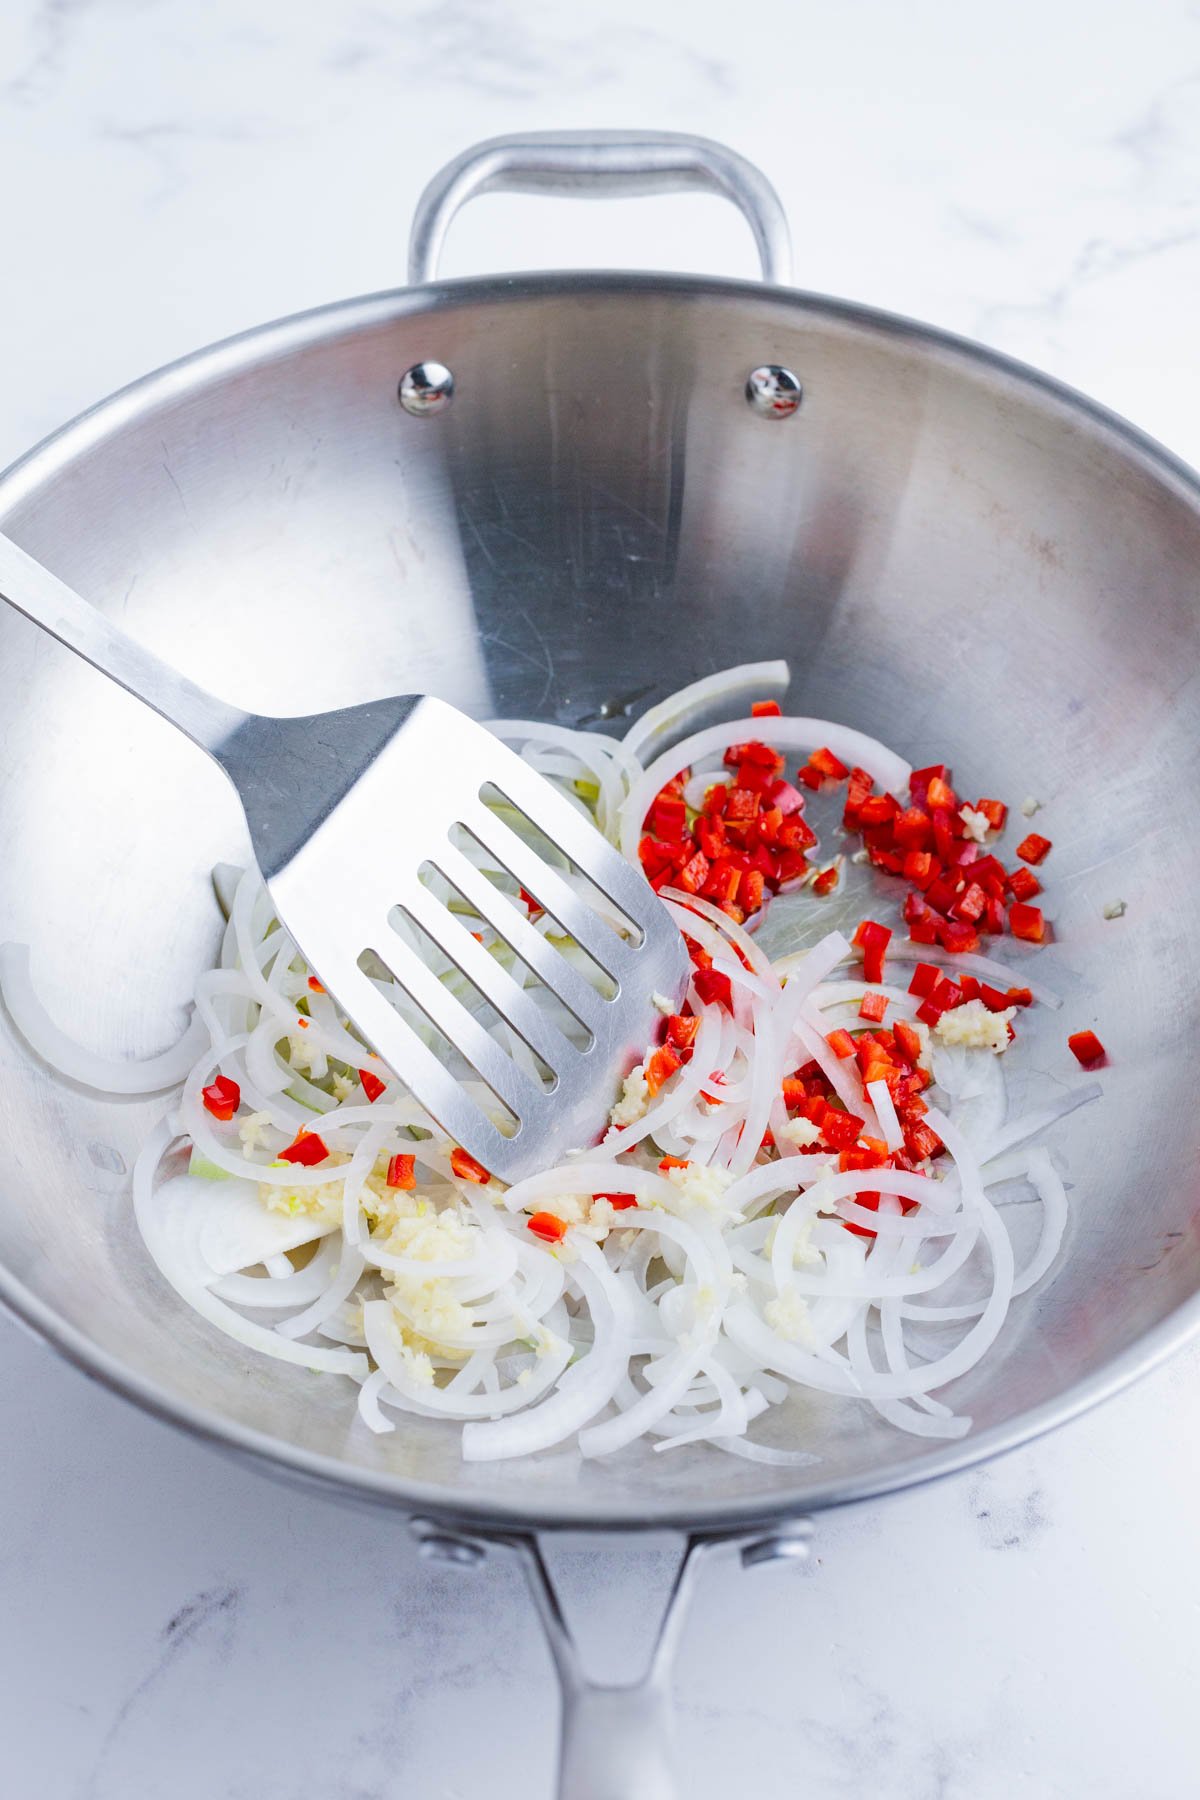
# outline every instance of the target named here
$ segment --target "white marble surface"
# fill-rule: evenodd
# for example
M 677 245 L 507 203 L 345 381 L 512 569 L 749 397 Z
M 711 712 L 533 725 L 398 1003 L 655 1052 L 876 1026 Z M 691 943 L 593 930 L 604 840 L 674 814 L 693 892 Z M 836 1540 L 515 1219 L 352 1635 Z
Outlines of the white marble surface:
M 1200 6 L 1177 0 L 1009 0 L 1009 4 L 673 0 L 205 0 L 10 0 L 0 9 L 1 459 L 121 382 L 191 347 L 262 318 L 401 279 L 408 214 L 427 174 L 471 139 L 528 125 L 653 125 L 727 138 L 776 181 L 793 220 L 800 282 L 935 320 L 1024 356 L 1117 406 L 1193 461 L 1200 461 L 1195 295 L 1200 289 Z M 535 1800 L 549 1790 L 554 1725 L 548 1667 L 512 1570 L 430 1571 L 393 1522 L 288 1491 L 188 1443 L 98 1391 L 8 1324 L 0 1322 L 0 1573 L 0 1789 L 23 1800 L 382 1800 L 389 1795 Z M 1200 1355 L 1193 1352 L 1090 1418 L 979 1473 L 823 1520 L 808 1570 L 713 1574 L 697 1600 L 679 1674 L 688 1796 L 813 1794 L 823 1800 L 1182 1800 L 1200 1788 L 1195 1742 L 1200 1576 L 1195 1519 L 1200 1467 Z M 488 199 L 454 227 L 448 273 L 552 260 L 752 271 L 745 230 L 718 202 L 695 198 L 599 209 Z M 579 1591 L 637 1610 L 645 1558 L 578 1556 Z

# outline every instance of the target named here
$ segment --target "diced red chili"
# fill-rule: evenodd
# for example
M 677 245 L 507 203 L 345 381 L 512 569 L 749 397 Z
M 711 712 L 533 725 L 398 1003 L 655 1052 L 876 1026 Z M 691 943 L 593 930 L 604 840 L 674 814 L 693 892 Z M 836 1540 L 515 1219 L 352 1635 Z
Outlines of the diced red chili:
M 387 1188 L 399 1190 L 407 1190 L 415 1188 L 415 1155 L 408 1153 L 398 1153 L 390 1156 L 386 1177 Z
M 1017 937 L 1027 941 L 1040 942 L 1044 939 L 1045 926 L 1044 915 L 1038 907 L 1016 902 L 1009 909 L 1009 921 L 1012 932 Z
M 897 844 L 906 849 L 919 850 L 928 850 L 933 840 L 933 822 L 922 809 L 911 807 L 899 813 L 894 822 L 894 833 Z
M 928 850 L 910 850 L 905 855 L 902 867 L 904 878 L 923 891 L 941 874 L 941 864 Z
M 846 1029 L 838 1029 L 826 1035 L 826 1041 L 837 1057 L 842 1060 L 852 1057 L 855 1053 L 854 1039 Z
M 764 887 L 764 876 L 759 870 L 750 870 L 743 878 L 739 895 L 739 902 L 748 916 L 760 909 L 763 903 Z
M 664 1155 L 660 1160 L 658 1165 L 659 1171 L 665 1174 L 672 1168 L 685 1168 L 689 1166 L 689 1159 L 681 1158 L 670 1155 Z
M 1022 1007 L 1030 1007 L 1033 1003 L 1033 994 L 1031 989 L 1027 987 L 1014 987 L 1007 990 L 1006 999 L 1008 1005 Z
M 751 715 L 755 717 L 781 716 L 781 708 L 779 702 L 773 699 L 754 701 L 751 707 Z
M 888 999 L 881 993 L 868 993 L 863 997 L 859 1010 L 859 1016 L 865 1020 L 873 1022 L 881 1022 L 884 1018 L 888 1004 Z
M 972 881 L 955 903 L 952 911 L 956 918 L 974 924 L 985 911 L 987 899 L 986 891 L 976 882 Z
M 705 969 L 698 969 L 692 978 L 699 998 L 706 1004 L 719 1004 L 732 1013 L 733 1006 L 731 978 L 726 974 L 711 968 Z
M 908 992 L 922 998 L 928 998 L 942 978 L 942 972 L 937 966 L 919 962 L 915 968 L 910 982 Z
M 869 797 L 862 802 L 859 811 L 860 824 L 865 827 L 885 825 L 896 819 L 901 810 L 898 803 L 890 794 Z
M 957 795 L 942 775 L 934 773 L 928 783 L 926 793 L 927 804 L 932 809 L 944 809 L 952 811 L 957 807 Z
M 984 983 L 980 985 L 979 997 L 989 1012 L 998 1012 L 1006 1010 L 1013 1004 L 1005 994 L 988 984 Z
M 670 1045 L 664 1045 L 655 1051 L 645 1064 L 645 1078 L 648 1091 L 651 1097 L 655 1096 L 670 1076 L 677 1072 L 682 1065 L 681 1058 Z
M 1052 841 L 1036 833 L 1029 833 L 1017 847 L 1016 853 L 1024 862 L 1037 865 L 1041 863 L 1052 847 Z
M 846 1149 L 856 1142 L 863 1128 L 865 1119 L 829 1106 L 822 1118 L 820 1128 L 826 1143 L 831 1149 Z
M 703 887 L 709 871 L 709 861 L 702 851 L 697 851 L 680 869 L 675 878 L 675 885 L 684 892 L 697 893 Z
M 841 781 L 849 775 L 849 768 L 826 747 L 822 747 L 813 751 L 808 758 L 808 766 L 817 772 L 820 777 Z
M 950 919 L 940 924 L 938 928 L 939 939 L 945 949 L 954 954 L 970 953 L 978 949 L 979 939 L 977 930 L 970 922 Z
M 891 930 L 872 920 L 863 920 L 854 937 L 854 944 L 862 949 L 864 977 L 868 983 L 881 983 L 884 976 L 884 960 L 886 948 L 892 936 Z
M 980 798 L 975 804 L 974 810 L 983 814 L 987 819 L 992 830 L 999 832 L 1003 830 L 1007 819 L 1007 804 L 994 799 Z
M 637 1195 L 630 1193 L 597 1193 L 592 1197 L 596 1200 L 607 1201 L 614 1210 L 626 1210 L 634 1207 L 638 1204 Z
M 930 996 L 931 1002 L 942 1012 L 950 1010 L 962 1004 L 964 998 L 962 989 L 945 975 L 941 975 Z
M 542 1211 L 534 1214 L 527 1220 L 527 1228 L 535 1235 L 547 1242 L 554 1243 L 562 1241 L 567 1231 L 567 1225 L 562 1219 L 551 1213 Z
M 917 1010 L 916 1017 L 922 1022 L 931 1027 L 935 1026 L 942 1016 L 942 1009 L 936 1006 L 930 999 L 926 999 Z
M 487 1185 L 492 1180 L 489 1171 L 473 1157 L 461 1147 L 455 1146 L 450 1152 L 450 1161 L 453 1172 L 461 1179 L 480 1185 Z
M 921 1050 L 921 1039 L 915 1029 L 906 1021 L 900 1020 L 895 1024 L 894 1035 L 898 1053 L 911 1065 L 915 1066 L 919 1061 Z
M 323 993 L 326 991 L 323 985 L 316 976 L 310 975 L 307 979 L 307 984 L 311 991 L 318 993 Z
M 1094 1067 L 1106 1060 L 1106 1051 L 1098 1037 L 1091 1029 L 1072 1034 L 1068 1038 L 1068 1046 L 1078 1062 L 1084 1067 Z
M 700 1018 L 694 1015 L 686 1016 L 673 1014 L 668 1017 L 666 1025 L 666 1041 L 678 1051 L 691 1050 L 700 1026 Z
M 905 1144 L 910 1156 L 918 1160 L 932 1157 L 944 1148 L 942 1141 L 935 1131 L 921 1120 L 905 1130 Z
M 761 796 L 753 790 L 741 787 L 734 787 L 729 790 L 724 816 L 728 822 L 749 822 L 757 816 L 761 803 Z
M 368 1101 L 373 1104 L 386 1090 L 386 1084 L 374 1073 L 368 1069 L 359 1069 L 358 1073 L 362 1087 Z
M 839 1173 L 885 1167 L 889 1160 L 889 1155 L 886 1144 L 879 1144 L 877 1140 L 866 1140 L 862 1146 L 854 1146 L 841 1152 L 839 1156 Z
M 279 1160 L 289 1163 L 306 1167 L 312 1167 L 318 1165 L 326 1159 L 329 1153 L 328 1148 L 319 1135 L 301 1130 L 292 1144 L 279 1152 Z
M 204 1088 L 201 1096 L 204 1107 L 212 1116 L 221 1121 L 229 1121 L 240 1106 L 241 1092 L 239 1084 L 231 1078 L 217 1074 L 212 1084 Z
M 1028 902 L 1042 891 L 1041 883 L 1029 868 L 1018 868 L 1011 873 L 1008 884 L 1014 898 L 1021 902 Z
M 687 812 L 683 799 L 665 798 L 660 794 L 652 804 L 650 818 L 654 835 L 661 840 L 676 841 L 682 839 L 686 828 Z
M 812 893 L 823 897 L 829 894 L 837 885 L 839 877 L 838 865 L 834 863 L 819 873 L 812 882 Z

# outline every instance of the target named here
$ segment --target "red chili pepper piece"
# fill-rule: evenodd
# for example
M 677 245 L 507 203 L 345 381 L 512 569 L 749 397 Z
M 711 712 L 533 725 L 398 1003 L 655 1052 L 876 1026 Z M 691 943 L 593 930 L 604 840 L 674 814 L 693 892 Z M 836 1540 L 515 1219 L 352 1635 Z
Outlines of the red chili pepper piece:
M 956 902 L 952 910 L 955 918 L 974 924 L 981 916 L 986 909 L 987 895 L 984 889 L 976 882 L 972 881 Z
M 816 772 L 819 777 L 835 780 L 845 779 L 850 772 L 847 766 L 826 747 L 822 747 L 813 751 L 808 758 L 808 767 Z
M 634 1207 L 638 1204 L 637 1195 L 630 1193 L 597 1193 L 592 1197 L 596 1200 L 607 1201 L 614 1210 L 626 1210 Z
M 654 1097 L 665 1083 L 682 1065 L 681 1058 L 670 1045 L 664 1045 L 655 1051 L 645 1064 L 645 1079 L 649 1094 Z
M 415 1187 L 415 1155 L 408 1153 L 398 1153 L 390 1156 L 386 1177 L 386 1184 L 389 1189 L 407 1190 Z
M 697 994 L 705 1004 L 719 1004 L 732 1013 L 733 1008 L 731 979 L 727 974 L 710 968 L 697 970 L 693 978 Z
M 370 1070 L 360 1068 L 358 1072 L 363 1090 L 369 1102 L 373 1103 L 385 1092 L 386 1084 Z
M 527 1221 L 527 1228 L 535 1235 L 548 1243 L 559 1243 L 566 1235 L 567 1225 L 560 1217 L 548 1212 L 536 1212 Z
M 865 1020 L 873 1022 L 881 1022 L 884 1018 L 888 1004 L 888 1000 L 883 994 L 873 993 L 864 995 L 859 1011 L 859 1016 Z
M 813 893 L 823 897 L 829 894 L 837 885 L 839 877 L 838 867 L 836 863 L 831 865 L 817 875 L 812 884 Z
M 898 1021 L 893 1029 L 898 1053 L 911 1065 L 915 1066 L 919 1061 L 921 1049 L 921 1039 L 915 1029 L 906 1021 Z
M 307 1132 L 302 1129 L 292 1144 L 279 1152 L 279 1160 L 306 1167 L 313 1167 L 324 1161 L 330 1152 L 319 1135 Z
M 752 702 L 751 715 L 755 717 L 781 716 L 781 708 L 779 702 L 773 699 Z
M 955 791 L 941 775 L 935 773 L 928 782 L 926 793 L 927 803 L 930 809 L 945 809 L 952 812 L 956 810 L 958 803 Z
M 1027 863 L 1040 864 L 1052 847 L 1052 841 L 1036 833 L 1029 833 L 1016 848 L 1016 855 Z
M 461 1179 L 481 1185 L 487 1185 L 491 1179 L 490 1172 L 466 1151 L 460 1147 L 456 1146 L 451 1150 L 450 1161 L 454 1173 Z
M 698 1016 L 669 1015 L 666 1025 L 666 1041 L 677 1050 L 681 1052 L 692 1048 L 701 1022 Z
M 980 798 L 975 804 L 974 810 L 984 814 L 992 830 L 998 832 L 1003 830 L 1007 819 L 1007 804 L 994 799 Z
M 323 993 L 326 991 L 323 985 L 316 976 L 310 975 L 307 979 L 307 984 L 311 991 L 318 993 Z
M 1005 997 L 1008 1005 L 1022 1007 L 1030 1007 L 1033 1003 L 1033 994 L 1031 989 L 1027 987 L 1015 987 L 1008 990 Z
M 905 1130 L 905 1144 L 909 1155 L 919 1160 L 935 1156 L 944 1148 L 942 1141 L 935 1131 L 921 1120 Z
M 846 1029 L 838 1029 L 826 1035 L 826 1041 L 837 1057 L 842 1060 L 852 1057 L 855 1053 L 854 1039 Z
M 846 1149 L 856 1142 L 866 1120 L 860 1117 L 829 1106 L 822 1118 L 820 1128 L 828 1148 L 840 1150 Z
M 664 1155 L 660 1160 L 658 1165 L 659 1171 L 665 1174 L 672 1168 L 687 1168 L 690 1160 L 669 1155 Z
M 1014 870 L 1009 878 L 1008 885 L 1015 899 L 1022 902 L 1028 902 L 1043 890 L 1037 877 L 1027 867 Z
M 656 837 L 662 840 L 677 841 L 682 838 L 686 827 L 687 811 L 682 798 L 664 797 L 661 793 L 651 806 L 650 822 Z
M 916 1017 L 922 1022 L 931 1027 L 935 1026 L 942 1016 L 942 1009 L 933 1004 L 930 999 L 926 999 L 917 1010 Z
M 1017 902 L 1009 908 L 1009 921 L 1012 932 L 1016 937 L 1033 942 L 1041 942 L 1044 937 L 1045 927 L 1044 916 L 1040 908 Z
M 1106 1051 L 1098 1037 L 1091 1029 L 1072 1034 L 1068 1038 L 1068 1046 L 1078 1062 L 1084 1067 L 1094 1067 L 1106 1060 Z
M 929 998 L 942 976 L 941 970 L 933 964 L 917 963 L 910 982 L 908 992 L 922 998 Z
M 865 920 L 860 923 L 853 940 L 854 946 L 862 948 L 864 977 L 868 983 L 882 983 L 884 972 L 884 954 L 892 935 L 891 929 L 871 920 Z
M 239 1084 L 230 1078 L 218 1074 L 212 1084 L 202 1089 L 202 1101 L 205 1108 L 212 1116 L 222 1121 L 229 1121 L 240 1106 L 241 1092 Z

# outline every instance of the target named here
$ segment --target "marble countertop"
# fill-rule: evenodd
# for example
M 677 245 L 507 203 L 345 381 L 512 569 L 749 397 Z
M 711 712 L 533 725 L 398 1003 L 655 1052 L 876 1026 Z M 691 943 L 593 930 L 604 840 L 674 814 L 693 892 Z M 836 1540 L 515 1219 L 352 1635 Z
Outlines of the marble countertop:
M 10 0 L 0 12 L 0 223 L 5 250 L 0 461 L 144 369 L 249 323 L 402 279 L 408 218 L 428 174 L 468 142 L 500 131 L 590 123 L 694 130 L 731 142 L 769 173 L 792 217 L 798 282 L 936 321 L 1037 363 L 1127 414 L 1192 462 L 1200 462 L 1195 296 L 1200 289 L 1200 8 L 1194 1 L 1012 0 L 1004 9 L 933 0 L 824 5 L 808 0 L 580 0 L 206 0 Z M 498 1560 L 472 1573 L 426 1566 L 398 1523 L 295 1492 L 228 1463 L 118 1402 L 0 1320 L 0 1574 L 0 1733 L 6 1793 L 48 1800 L 464 1800 L 534 1800 L 550 1792 L 555 1716 L 548 1664 L 515 1571 Z M 1194 1712 L 1200 1659 L 1200 1348 L 1069 1429 L 972 1474 L 820 1520 L 813 1560 L 801 1570 L 710 1571 L 692 1613 L 678 1673 L 687 1795 L 812 1793 L 824 1800 L 1183 1800 L 1197 1791 Z M 454 226 L 446 272 L 604 262 L 753 273 L 746 229 L 720 202 L 693 196 L 593 209 L 489 198 Z M 628 1618 L 662 1556 L 578 1546 L 568 1556 L 573 1592 Z

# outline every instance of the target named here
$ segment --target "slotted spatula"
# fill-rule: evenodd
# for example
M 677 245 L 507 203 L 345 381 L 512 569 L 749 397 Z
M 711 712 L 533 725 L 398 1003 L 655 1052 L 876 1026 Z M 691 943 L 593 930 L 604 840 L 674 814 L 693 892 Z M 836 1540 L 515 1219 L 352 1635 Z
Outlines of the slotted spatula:
M 200 689 L 130 637 L 10 540 L 0 536 L 0 597 L 180 728 L 218 763 L 239 793 L 258 864 L 283 925 L 344 1013 L 449 1135 L 494 1173 L 511 1182 L 595 1141 L 622 1076 L 641 1058 L 661 1022 L 654 995 L 679 1003 L 689 963 L 681 935 L 646 881 L 552 785 L 481 727 L 445 702 L 421 695 L 390 698 L 326 714 L 281 719 L 242 712 Z M 397 906 L 407 912 L 552 1073 L 550 1085 L 538 1081 L 480 1024 L 390 923 Z M 571 1042 L 539 1003 L 471 936 L 471 921 L 454 914 L 418 876 L 425 864 L 438 870 L 591 1036 L 584 1048 Z M 513 1115 L 512 1135 L 497 1127 L 360 966 L 370 952 Z M 462 827 L 611 978 L 602 994 L 463 853 Z M 623 915 L 632 929 L 620 935 L 571 883 L 480 797 L 495 789 Z

